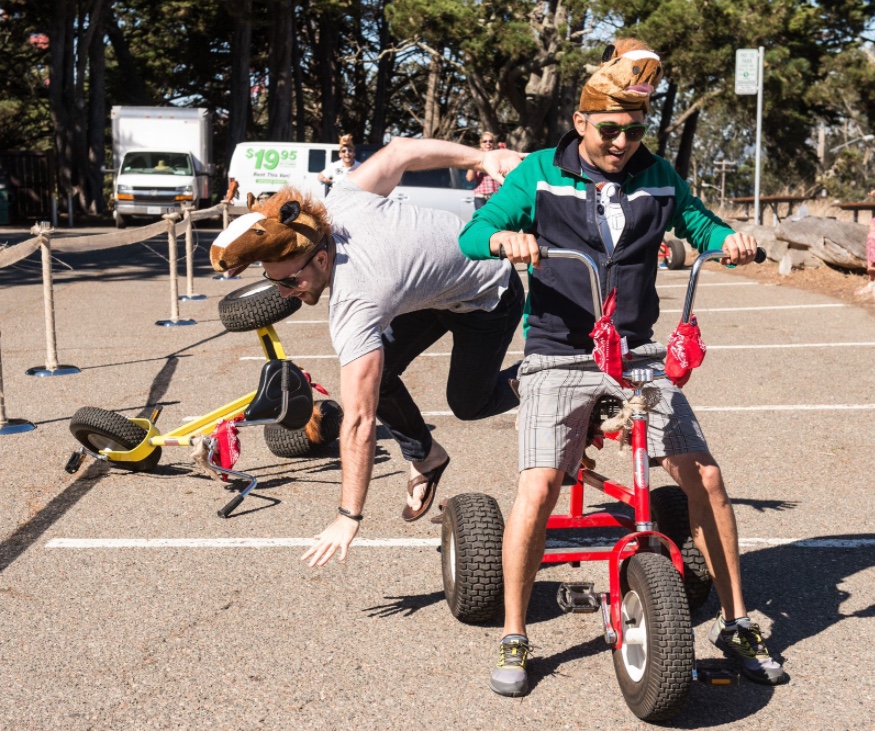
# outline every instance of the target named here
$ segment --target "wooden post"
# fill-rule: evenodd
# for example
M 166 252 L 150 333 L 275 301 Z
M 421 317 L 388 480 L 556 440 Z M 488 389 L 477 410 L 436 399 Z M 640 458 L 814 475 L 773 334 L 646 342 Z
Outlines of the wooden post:
M 186 301 L 193 301 L 206 299 L 206 295 L 194 294 L 193 289 L 194 264 L 193 261 L 194 254 L 193 237 L 193 224 L 191 218 L 191 208 L 187 206 L 184 210 L 184 221 L 186 225 L 185 232 L 186 260 L 186 295 L 181 296 L 179 300 Z
M 8 419 L 6 414 L 4 389 L 2 371 L 2 351 L 0 351 L 0 435 L 19 433 L 33 430 L 37 427 L 27 420 L 21 419 Z
M 223 229 L 227 229 L 229 224 L 229 213 L 230 201 L 224 200 L 222 201 L 223 211 L 222 215 L 223 223 Z
M 195 320 L 180 320 L 179 315 L 178 266 L 178 258 L 175 225 L 176 214 L 165 214 L 164 218 L 167 222 L 170 284 L 171 310 L 171 316 L 169 320 L 158 320 L 155 324 L 161 326 L 184 326 L 197 324 Z

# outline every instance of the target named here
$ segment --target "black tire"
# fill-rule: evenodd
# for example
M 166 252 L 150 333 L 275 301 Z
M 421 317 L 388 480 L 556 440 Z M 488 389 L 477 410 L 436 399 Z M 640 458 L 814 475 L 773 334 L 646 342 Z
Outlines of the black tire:
M 290 316 L 300 308 L 302 303 L 298 298 L 281 298 L 278 288 L 266 280 L 261 280 L 233 291 L 219 301 L 219 317 L 225 328 L 231 332 L 242 332 L 254 330 L 274 324 Z
M 322 415 L 320 426 L 321 443 L 317 445 L 311 442 L 306 434 L 305 429 L 290 430 L 279 424 L 272 424 L 265 426 L 264 435 L 266 444 L 271 453 L 278 457 L 287 458 L 301 457 L 310 453 L 313 449 L 327 445 L 338 438 L 343 415 L 342 409 L 338 403 L 332 400 L 318 402 Z
M 87 448 L 96 452 L 109 447 L 116 451 L 128 451 L 140 444 L 147 436 L 146 430 L 118 413 L 94 407 L 83 407 L 76 411 L 70 422 L 70 431 L 77 440 Z M 157 446 L 146 458 L 135 462 L 109 461 L 110 465 L 124 469 L 141 472 L 149 472 L 158 464 L 163 450 Z
M 503 608 L 502 542 L 504 526 L 503 517 L 496 501 L 486 494 L 467 493 L 451 497 L 445 505 L 442 524 L 441 553 L 443 581 L 446 599 L 453 616 L 464 623 L 482 623 L 493 619 Z
M 115 211 L 115 221 L 117 229 L 121 230 L 126 228 L 127 222 L 125 218 L 119 213 Z
M 680 550 L 684 563 L 684 586 L 689 605 L 691 611 L 701 607 L 708 600 L 713 583 L 704 556 L 695 545 L 691 536 L 688 502 L 686 495 L 679 486 L 664 486 L 651 491 L 651 515 L 656 529 L 671 539 Z M 669 555 L 668 549 L 664 549 L 665 555 Z
M 647 723 L 670 720 L 682 710 L 690 689 L 694 659 L 693 637 L 689 613 L 680 577 L 670 560 L 661 554 L 641 553 L 631 557 L 621 566 L 621 597 L 611 599 L 621 601 L 621 620 L 623 624 L 624 640 L 622 648 L 613 650 L 614 667 L 620 687 L 628 706 L 637 717 Z M 633 640 L 633 633 L 639 629 L 637 642 Z
M 675 239 L 668 239 L 665 241 L 667 249 L 665 260 L 666 267 L 671 270 L 681 269 L 685 266 L 686 256 L 686 248 L 682 241 Z

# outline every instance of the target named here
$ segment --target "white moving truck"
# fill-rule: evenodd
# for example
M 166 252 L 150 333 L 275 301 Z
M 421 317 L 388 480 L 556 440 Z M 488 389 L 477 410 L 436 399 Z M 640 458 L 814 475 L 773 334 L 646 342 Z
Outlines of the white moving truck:
M 211 116 L 209 110 L 198 108 L 113 106 L 111 112 L 113 155 L 113 186 L 114 214 L 117 227 L 123 229 L 131 217 L 154 217 L 179 210 L 185 202 L 201 207 L 210 203 L 210 176 L 213 172 Z

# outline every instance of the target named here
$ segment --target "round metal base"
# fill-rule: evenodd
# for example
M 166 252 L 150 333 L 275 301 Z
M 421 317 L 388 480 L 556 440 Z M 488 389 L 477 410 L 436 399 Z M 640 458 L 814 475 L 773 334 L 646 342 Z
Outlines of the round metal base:
M 160 320 L 155 323 L 158 326 L 172 327 L 181 326 L 186 326 L 195 325 L 197 324 L 196 320 L 179 320 L 175 321 L 171 320 Z
M 185 295 L 181 295 L 177 298 L 181 301 L 197 301 L 207 299 L 207 295 L 199 294 L 195 295 L 190 295 L 192 296 Z
M 212 279 L 217 280 L 237 280 L 241 278 L 238 274 L 238 276 L 227 277 L 223 275 L 219 274 L 221 275 L 216 275 L 212 277 Z
M 30 368 L 25 371 L 26 375 L 41 377 L 71 375 L 80 373 L 80 368 L 70 365 L 60 365 L 54 370 L 49 370 L 42 366 Z
M 14 434 L 28 432 L 37 428 L 33 423 L 23 419 L 8 419 L 4 425 L 0 427 L 0 435 Z

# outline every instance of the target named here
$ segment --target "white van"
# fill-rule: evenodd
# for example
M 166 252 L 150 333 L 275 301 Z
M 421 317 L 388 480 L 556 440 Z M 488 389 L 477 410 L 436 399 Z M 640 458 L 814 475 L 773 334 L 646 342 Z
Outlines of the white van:
M 245 206 L 249 192 L 257 199 L 271 196 L 284 185 L 292 185 L 319 198 L 326 196 L 329 188 L 318 180 L 318 174 L 339 157 L 337 144 L 320 143 L 273 142 L 247 142 L 236 145 L 229 168 L 229 178 L 237 182 L 236 203 Z M 447 168 L 432 170 L 407 172 L 389 197 L 416 205 L 450 211 L 467 222 L 474 213 L 473 184 L 465 181 L 465 171 Z M 372 145 L 359 145 L 356 149 L 356 158 L 362 162 L 379 148 Z

